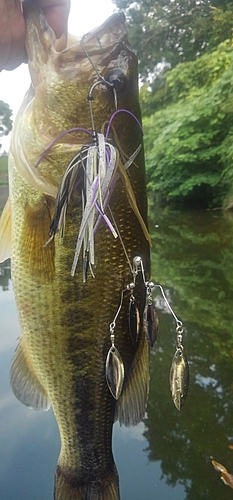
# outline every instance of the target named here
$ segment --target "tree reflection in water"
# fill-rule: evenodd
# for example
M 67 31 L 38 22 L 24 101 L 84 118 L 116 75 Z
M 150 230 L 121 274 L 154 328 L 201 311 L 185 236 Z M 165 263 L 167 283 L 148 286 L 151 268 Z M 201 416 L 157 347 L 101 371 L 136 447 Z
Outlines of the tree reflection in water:
M 173 405 L 168 382 L 170 366 L 176 342 L 175 323 L 161 299 L 157 299 L 160 328 L 159 338 L 151 356 L 151 380 L 145 436 L 149 441 L 148 454 L 150 460 L 161 460 L 161 465 L 167 484 L 174 486 L 179 483 L 185 486 L 186 500 L 219 499 L 225 500 L 232 498 L 232 491 L 222 483 L 211 465 L 211 457 L 224 464 L 231 473 L 233 469 L 233 453 L 227 446 L 233 442 L 233 271 L 233 221 L 220 212 L 164 213 L 154 214 L 151 223 L 151 232 L 153 240 L 152 267 L 152 279 L 163 286 L 175 312 L 185 325 L 184 346 L 190 367 L 190 386 L 188 396 L 183 410 L 179 413 Z
M 11 276 L 11 270 L 10 263 L 10 259 L 8 259 L 8 260 L 2 263 L 0 263 L 0 287 L 1 287 L 3 291 L 5 291 L 9 290 L 9 284 Z

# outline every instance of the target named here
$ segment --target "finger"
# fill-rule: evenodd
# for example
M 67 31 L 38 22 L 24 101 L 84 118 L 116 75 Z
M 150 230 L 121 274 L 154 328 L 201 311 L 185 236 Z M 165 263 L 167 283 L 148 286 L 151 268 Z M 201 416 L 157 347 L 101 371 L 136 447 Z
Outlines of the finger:
M 68 18 L 69 14 L 70 6 L 70 0 L 39 0 L 39 5 L 42 9 L 48 23 L 51 27 L 55 33 L 56 37 L 59 38 L 63 34 L 67 35 Z
M 16 68 L 24 60 L 25 54 L 24 42 L 25 30 L 25 24 L 21 8 L 21 3 L 17 0 L 0 0 L 0 69 L 6 69 L 8 70 Z

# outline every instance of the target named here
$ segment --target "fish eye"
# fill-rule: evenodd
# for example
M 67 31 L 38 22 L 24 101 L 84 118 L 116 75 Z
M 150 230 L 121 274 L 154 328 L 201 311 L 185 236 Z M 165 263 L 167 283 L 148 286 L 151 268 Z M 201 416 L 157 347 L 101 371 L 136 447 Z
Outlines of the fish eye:
M 112 69 L 114 70 L 110 70 L 105 74 L 104 79 L 112 85 L 110 86 L 107 85 L 108 90 L 111 90 L 111 88 L 114 88 L 118 94 L 119 93 L 126 89 L 127 83 L 127 79 L 125 74 L 119 69 Z

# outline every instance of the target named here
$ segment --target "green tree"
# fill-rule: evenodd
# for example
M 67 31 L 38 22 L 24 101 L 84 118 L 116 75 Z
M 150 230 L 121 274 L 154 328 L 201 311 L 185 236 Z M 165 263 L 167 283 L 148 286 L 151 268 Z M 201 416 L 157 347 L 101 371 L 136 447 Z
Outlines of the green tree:
M 149 109 L 153 114 L 144 118 L 145 146 L 147 161 L 148 189 L 164 204 L 172 204 L 178 206 L 192 204 L 207 207 L 221 206 L 227 198 L 228 204 L 233 191 L 233 170 L 232 166 L 233 156 L 233 91 L 232 87 L 233 71 L 233 50 L 230 42 L 226 41 L 210 54 L 206 54 L 191 62 L 184 63 L 167 72 L 162 89 L 154 93 L 143 87 L 142 92 L 142 102 L 144 111 L 149 114 Z M 153 107 L 159 110 L 153 113 Z
M 117 7 L 125 11 L 128 24 L 129 34 L 133 46 L 138 52 L 140 76 L 145 80 L 152 74 L 156 76 L 168 63 L 172 68 L 181 62 L 191 61 L 207 51 L 211 51 L 220 43 L 232 36 L 233 20 L 233 0 L 139 0 L 135 1 L 129 0 L 114 0 Z
M 8 104 L 1 100 L 0 101 L 0 138 L 5 135 L 8 135 L 12 128 L 12 121 L 11 117 L 12 115 L 12 111 L 9 106 Z M 0 147 L 1 149 L 1 145 L 0 143 Z

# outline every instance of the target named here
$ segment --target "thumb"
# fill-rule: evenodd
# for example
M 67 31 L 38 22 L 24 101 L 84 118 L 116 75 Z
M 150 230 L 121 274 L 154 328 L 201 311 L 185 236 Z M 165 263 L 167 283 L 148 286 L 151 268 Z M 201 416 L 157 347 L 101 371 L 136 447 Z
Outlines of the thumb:
M 70 0 L 37 0 L 39 6 L 43 11 L 47 21 L 53 30 L 58 39 L 63 34 L 67 34 L 68 19 L 70 8 Z

